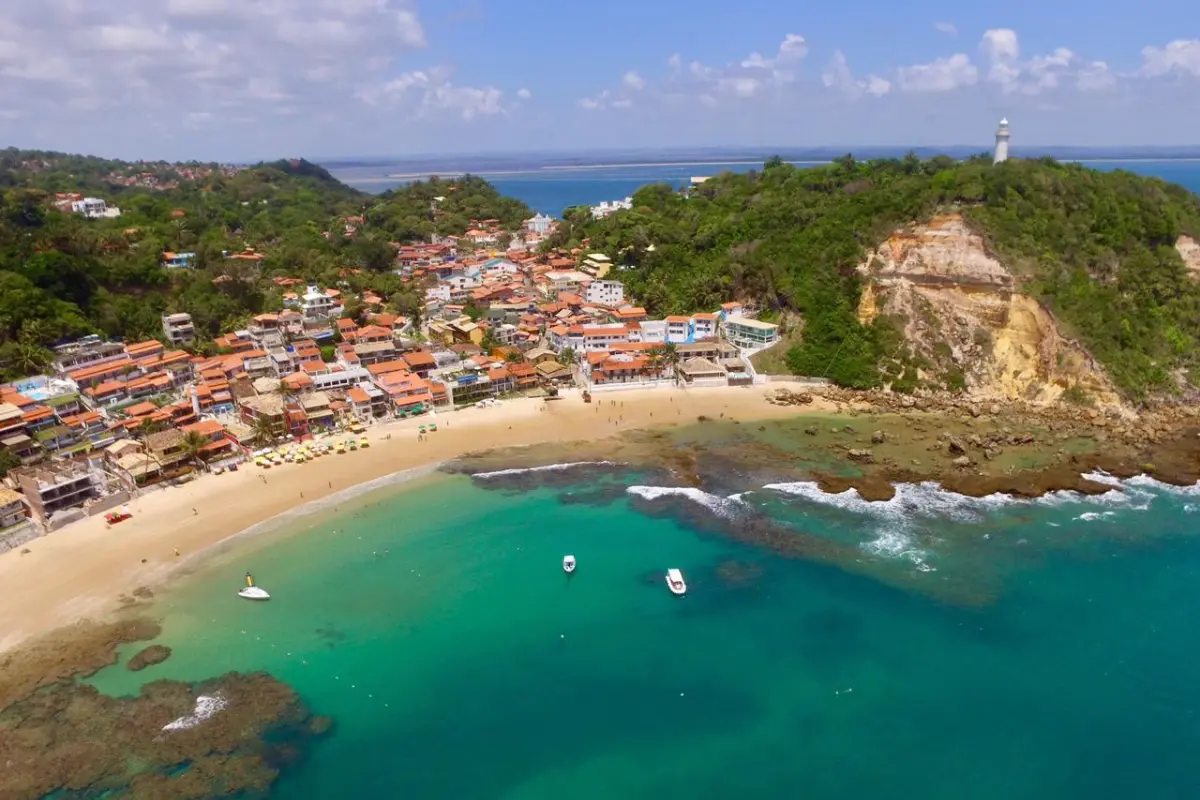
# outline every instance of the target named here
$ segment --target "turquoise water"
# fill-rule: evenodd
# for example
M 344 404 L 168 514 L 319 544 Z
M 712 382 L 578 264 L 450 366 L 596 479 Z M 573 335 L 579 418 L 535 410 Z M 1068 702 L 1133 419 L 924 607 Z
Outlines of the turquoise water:
M 866 505 L 852 493 L 827 497 L 806 483 L 756 489 L 732 499 L 698 492 L 623 491 L 644 477 L 578 471 L 559 473 L 557 486 L 518 491 L 502 480 L 437 475 L 298 522 L 302 535 L 269 534 L 236 543 L 212 558 L 162 602 L 171 660 L 136 674 L 115 666 L 94 678 L 103 690 L 123 694 L 154 678 L 202 679 L 230 670 L 265 669 L 294 686 L 316 712 L 336 717 L 336 731 L 275 787 L 272 797 L 555 798 L 661 797 L 1180 798 L 1197 796 L 1200 692 L 1192 668 L 1200 649 L 1193 614 L 1200 600 L 1200 542 L 1192 535 L 1198 496 L 1137 479 L 1098 499 L 1062 495 L 1033 502 L 964 498 L 908 485 L 890 503 Z M 781 557 L 781 549 L 733 542 L 728 531 L 762 519 L 846 548 L 854 556 L 842 566 Z M 250 604 L 233 595 L 246 568 L 274 595 L 270 603 Z M 684 599 L 669 595 L 662 577 L 667 566 L 683 569 L 690 587 Z M 566 577 L 559 563 L 566 552 L 578 556 L 578 573 Z
M 760 168 L 762 163 L 735 162 L 726 164 L 673 166 L 669 165 L 574 169 L 533 169 L 525 172 L 496 174 L 482 173 L 502 194 L 520 199 L 536 211 L 560 216 L 565 208 L 575 205 L 593 205 L 630 196 L 641 186 L 656 183 L 667 183 L 678 188 L 687 185 L 692 176 L 715 174 L 720 171 L 740 172 Z M 1090 167 L 1104 170 L 1123 169 L 1177 183 L 1200 194 L 1200 162 L 1176 160 L 1103 160 L 1081 162 Z M 356 180 L 348 175 L 345 180 L 364 191 L 381 192 L 402 185 L 401 181 Z

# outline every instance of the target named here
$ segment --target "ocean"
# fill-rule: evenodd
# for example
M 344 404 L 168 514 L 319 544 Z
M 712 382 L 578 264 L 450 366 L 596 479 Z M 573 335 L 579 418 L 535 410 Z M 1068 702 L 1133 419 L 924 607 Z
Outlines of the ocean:
M 596 205 L 604 201 L 622 200 L 646 184 L 667 183 L 679 189 L 689 184 L 691 177 L 716 174 L 721 171 L 741 172 L 761 168 L 761 162 L 735 161 L 731 162 L 707 162 L 621 166 L 542 167 L 522 171 L 478 172 L 504 195 L 519 198 L 536 211 L 557 216 L 566 208 L 575 205 Z M 1163 178 L 1200 194 L 1200 160 L 1097 160 L 1079 162 L 1100 170 L 1120 169 Z M 381 192 L 403 185 L 405 181 L 385 178 L 389 174 L 403 173 L 402 165 L 386 166 L 375 168 L 333 169 L 333 175 L 362 191 Z M 799 162 L 801 166 L 817 162 Z
M 221 547 L 157 602 L 171 659 L 136 674 L 116 665 L 89 679 L 104 692 L 126 695 L 159 678 L 197 681 L 231 671 L 265 670 L 294 687 L 314 712 L 333 716 L 337 727 L 274 786 L 272 798 L 379 797 L 444 798 L 838 798 L 1182 798 L 1199 796 L 1200 688 L 1190 669 L 1200 650 L 1192 612 L 1200 605 L 1200 540 L 1193 535 L 1200 493 L 1137 478 L 1112 482 L 1114 491 L 1090 499 L 1064 492 L 1033 501 L 955 496 L 928 485 L 902 485 L 891 502 L 867 504 L 852 491 L 829 496 L 807 482 L 771 483 L 744 474 L 701 489 L 668 487 L 662 477 L 614 464 L 578 464 L 560 469 L 426 476 L 362 496 Z M 249 569 L 274 598 L 258 605 L 234 596 Z M 669 594 L 663 575 L 669 567 L 682 569 L 689 585 L 685 598 Z M 565 553 L 579 560 L 574 576 L 561 571 Z M 145 645 L 124 646 L 122 660 Z

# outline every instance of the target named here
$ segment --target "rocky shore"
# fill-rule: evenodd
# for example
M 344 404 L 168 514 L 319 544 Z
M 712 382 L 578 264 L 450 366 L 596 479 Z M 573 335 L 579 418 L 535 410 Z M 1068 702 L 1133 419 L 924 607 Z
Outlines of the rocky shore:
M 311 741 L 329 730 L 330 720 L 312 715 L 289 686 L 264 673 L 246 674 L 232 673 L 196 684 L 164 680 L 147 684 L 136 698 L 112 698 L 77 680 L 115 662 L 117 645 L 158 635 L 158 624 L 140 617 L 105 623 L 80 623 L 6 654 L 0 660 L 0 736 L 4 767 L 0 772 L 0 798 L 77 797 L 184 798 L 265 795 L 282 770 L 302 759 Z M 139 654 L 148 663 L 156 663 L 170 653 L 148 648 Z

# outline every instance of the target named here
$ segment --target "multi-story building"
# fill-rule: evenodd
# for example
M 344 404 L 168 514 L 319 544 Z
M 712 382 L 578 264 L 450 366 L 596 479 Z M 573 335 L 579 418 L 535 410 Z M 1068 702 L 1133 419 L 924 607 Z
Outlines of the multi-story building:
M 21 494 L 6 487 L 0 485 L 0 531 L 25 522 L 27 518 L 27 511 Z
M 332 296 L 324 292 L 316 285 L 308 285 L 307 289 L 300 302 L 300 310 L 306 322 L 318 320 L 324 321 L 341 314 L 341 308 Z
M 164 335 L 173 345 L 189 345 L 195 340 L 194 326 L 191 314 L 180 312 L 161 316 Z
M 728 341 L 744 349 L 760 349 L 770 345 L 778 340 L 778 325 L 744 317 L 726 318 L 722 324 L 722 332 Z
M 55 513 L 83 506 L 87 501 L 100 497 L 106 484 L 102 473 L 85 460 L 72 460 L 48 466 L 23 467 L 10 472 L 20 487 L 34 517 L 44 522 Z
M 672 343 L 679 344 L 686 343 L 689 339 L 691 324 L 691 318 L 686 316 L 668 316 L 665 320 L 667 324 L 667 341 Z
M 603 305 L 615 308 L 619 307 L 625 300 L 625 291 L 623 283 L 619 281 L 593 280 L 586 285 L 583 294 L 583 298 L 586 303 Z

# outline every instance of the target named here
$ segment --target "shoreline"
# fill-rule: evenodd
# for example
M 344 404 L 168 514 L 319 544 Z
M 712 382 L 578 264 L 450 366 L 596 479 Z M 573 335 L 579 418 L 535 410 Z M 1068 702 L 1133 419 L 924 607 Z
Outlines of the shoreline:
M 101 515 L 78 521 L 0 555 L 0 583 L 7 591 L 5 614 L 0 619 L 0 653 L 12 650 L 25 641 L 86 619 L 105 619 L 137 592 L 161 585 L 178 575 L 186 564 L 223 543 L 273 527 L 278 521 L 322 511 L 334 497 L 348 499 L 384 486 L 414 470 L 430 473 L 448 460 L 492 450 L 611 437 L 622 432 L 693 424 L 702 415 L 750 420 L 795 416 L 797 411 L 769 405 L 761 388 L 630 389 L 585 405 L 573 390 L 554 400 L 523 398 L 506 400 L 489 409 L 473 408 L 373 426 L 365 432 L 372 446 L 342 455 L 332 454 L 304 464 L 283 464 L 264 471 L 247 463 L 238 472 L 202 476 L 182 486 L 148 491 L 128 501 L 134 517 L 110 528 Z M 436 421 L 440 429 L 418 444 L 416 437 L 418 426 Z M 805 409 L 811 413 L 836 412 L 835 403 L 818 400 Z M 609 409 L 603 423 L 599 412 Z M 129 610 L 144 611 L 140 603 Z
M 1143 473 L 1177 486 L 1196 483 L 1200 443 L 1181 435 L 1190 418 L 1175 420 L 1173 436 L 1160 427 L 1152 448 L 1105 444 L 1105 420 L 1075 421 L 1080 412 L 1043 411 L 1042 432 L 1023 440 L 1029 447 L 1004 447 L 1008 452 L 962 469 L 943 454 L 942 434 L 961 435 L 976 457 L 991 444 L 965 432 L 1000 428 L 1019 417 L 1029 426 L 1031 409 L 1018 405 L 980 417 L 979 410 L 936 402 L 914 409 L 910 400 L 832 390 L 797 405 L 776 400 L 781 387 L 637 389 L 595 396 L 589 405 L 573 390 L 558 399 L 518 398 L 487 409 L 473 408 L 373 426 L 366 431 L 372 447 L 303 464 L 283 464 L 264 471 L 249 465 L 232 474 L 204 475 L 182 486 L 150 491 L 130 500 L 133 518 L 110 528 L 100 516 L 77 522 L 0 555 L 0 580 L 7 589 L 6 614 L 0 617 L 0 654 L 29 640 L 84 620 L 103 622 L 115 612 L 145 613 L 148 592 L 186 574 L 199 558 L 233 541 L 273 530 L 376 490 L 429 475 L 454 460 L 459 473 L 545 466 L 559 444 L 564 461 L 618 460 L 650 464 L 666 470 L 680 486 L 699 486 L 704 434 L 692 442 L 674 441 L 666 431 L 704 423 L 806 423 L 804 450 L 826 459 L 819 467 L 797 452 L 772 451 L 777 462 L 799 479 L 814 481 L 827 494 L 854 488 L 866 502 L 891 500 L 897 483 L 936 481 L 946 491 L 973 497 L 996 493 L 1028 498 L 1063 489 L 1096 495 L 1114 487 L 1087 479 L 1084 474 L 1099 470 L 1121 478 Z M 773 442 L 752 440 L 767 428 L 747 425 L 736 436 L 752 441 L 739 454 L 730 450 L 727 464 L 752 469 Z M 1069 438 L 1090 440 L 1098 449 L 1072 455 L 1062 449 Z M 855 457 L 878 436 L 881 442 L 865 466 Z M 417 442 L 417 427 L 437 420 L 440 430 Z M 838 426 L 808 424 L 833 417 Z M 857 476 L 842 471 L 850 461 Z

